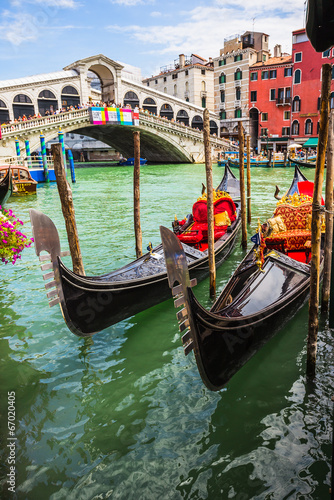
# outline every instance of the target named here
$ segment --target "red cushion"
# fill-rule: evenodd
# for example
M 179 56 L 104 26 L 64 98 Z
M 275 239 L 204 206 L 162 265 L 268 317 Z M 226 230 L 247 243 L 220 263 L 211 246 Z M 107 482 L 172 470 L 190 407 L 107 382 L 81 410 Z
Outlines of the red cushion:
M 193 215 L 193 220 L 200 223 L 207 222 L 207 205 L 206 200 L 199 200 L 194 203 L 192 211 Z
M 222 198 L 215 201 L 214 204 L 214 214 L 218 214 L 227 211 L 228 215 L 232 223 L 234 221 L 236 217 L 235 213 L 236 211 L 236 207 L 232 199 L 225 197 L 227 198 Z
M 199 230 L 198 232 L 194 232 L 192 231 L 188 233 L 184 233 L 177 235 L 178 239 L 182 242 L 188 244 L 195 244 L 199 242 L 203 239 L 203 235 L 201 231 Z

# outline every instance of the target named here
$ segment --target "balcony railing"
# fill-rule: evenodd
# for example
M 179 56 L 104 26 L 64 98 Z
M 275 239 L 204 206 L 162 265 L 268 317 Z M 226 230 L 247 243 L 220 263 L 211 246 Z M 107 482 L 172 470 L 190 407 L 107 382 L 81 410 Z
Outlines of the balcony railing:
M 224 83 L 220 83 L 219 86 L 219 90 L 225 90 L 225 88 L 226 84 Z
M 241 100 L 235 100 L 234 103 L 234 107 L 236 108 L 240 108 L 241 106 Z
M 200 97 L 207 97 L 207 91 L 200 91 Z
M 291 105 L 291 97 L 279 97 L 277 98 L 276 99 L 276 105 Z
M 234 84 L 235 88 L 240 87 L 241 87 L 241 80 L 235 80 Z

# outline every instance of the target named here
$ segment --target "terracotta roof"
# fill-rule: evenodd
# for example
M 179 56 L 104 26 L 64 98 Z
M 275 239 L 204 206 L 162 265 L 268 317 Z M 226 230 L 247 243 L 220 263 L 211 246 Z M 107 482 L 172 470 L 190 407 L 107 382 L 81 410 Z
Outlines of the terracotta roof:
M 200 59 L 204 61 L 208 61 L 206 59 L 198 55 L 194 54 L 192 54 L 192 56 L 196 56 L 195 57 Z
M 290 55 L 288 56 L 274 57 L 270 58 L 266 61 L 259 62 L 252 65 L 251 68 L 257 67 L 268 66 L 272 66 L 281 64 L 285 64 L 292 63 L 292 56 Z

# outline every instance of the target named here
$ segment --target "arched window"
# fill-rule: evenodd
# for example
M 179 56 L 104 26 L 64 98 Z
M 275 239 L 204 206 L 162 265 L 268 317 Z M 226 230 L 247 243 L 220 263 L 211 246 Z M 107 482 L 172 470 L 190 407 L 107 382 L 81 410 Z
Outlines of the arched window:
M 234 117 L 237 118 L 241 118 L 242 116 L 242 112 L 241 108 L 236 108 L 234 113 Z
M 44 90 L 39 93 L 38 100 L 38 107 L 39 113 L 43 116 L 47 114 L 51 114 L 58 109 L 58 102 L 55 96 L 52 91 L 46 90 Z
M 199 115 L 195 115 L 192 121 L 192 128 L 196 128 L 200 130 L 203 130 L 203 120 L 201 116 Z
M 164 93 L 167 93 L 167 87 L 164 87 Z
M 206 108 L 206 97 L 204 96 L 202 96 L 202 108 Z
M 217 136 L 218 132 L 218 127 L 215 121 L 211 120 L 210 121 L 210 133 L 211 135 L 216 134 Z
M 172 107 L 168 104 L 166 103 L 161 106 L 160 112 L 160 116 L 163 117 L 164 117 L 170 120 L 174 118 L 174 113 Z
M 307 119 L 305 122 L 305 135 L 311 135 L 313 130 L 313 123 L 311 119 Z
M 234 80 L 241 80 L 242 78 L 242 72 L 239 67 L 234 74 Z
M 220 102 L 223 103 L 225 102 L 225 92 L 224 90 L 220 92 Z
M 301 97 L 297 96 L 295 98 L 294 96 L 292 110 L 294 112 L 300 112 L 301 102 L 300 98 Z
M 24 94 L 19 94 L 15 96 L 13 102 L 16 103 L 32 103 L 32 101 L 29 96 L 28 96 Z
M 10 119 L 9 115 L 9 111 L 7 108 L 7 106 L 4 101 L 0 100 L 0 124 L 3 123 L 7 123 Z
M 219 78 L 219 83 L 226 83 L 226 77 L 225 73 L 221 73 L 220 77 Z
M 76 106 L 80 104 L 80 97 L 78 91 L 73 86 L 69 85 L 66 85 L 62 90 L 61 97 L 61 101 L 62 107 L 66 108 L 72 106 Z
M 201 83 L 201 91 L 206 91 L 206 83 L 207 82 L 203 81 Z
M 294 74 L 294 84 L 300 84 L 301 82 L 301 70 L 299 69 L 297 69 Z
M 143 109 L 148 111 L 156 115 L 157 113 L 157 106 L 155 101 L 151 98 L 146 98 L 143 102 Z
M 188 92 L 189 90 L 189 83 L 187 80 L 185 83 L 185 91 Z
M 69 95 L 79 95 L 78 91 L 75 88 L 75 87 L 68 85 L 69 86 L 65 86 L 62 91 L 62 94 Z
M 133 110 L 135 107 L 139 107 L 139 99 L 136 93 L 132 91 L 129 91 L 125 94 L 124 99 L 124 106 L 129 105 L 130 105 Z
M 299 123 L 296 119 L 294 122 L 293 120 L 292 127 L 292 135 L 299 135 Z
M 31 100 L 30 97 L 24 94 L 18 94 L 14 97 L 13 104 L 14 119 L 18 119 L 19 117 L 23 117 L 24 114 L 27 118 L 30 116 L 34 116 L 35 112 L 35 110 Z
M 189 118 L 188 114 L 185 110 L 181 110 L 177 113 L 176 120 L 177 121 L 183 123 L 188 126 L 189 124 Z

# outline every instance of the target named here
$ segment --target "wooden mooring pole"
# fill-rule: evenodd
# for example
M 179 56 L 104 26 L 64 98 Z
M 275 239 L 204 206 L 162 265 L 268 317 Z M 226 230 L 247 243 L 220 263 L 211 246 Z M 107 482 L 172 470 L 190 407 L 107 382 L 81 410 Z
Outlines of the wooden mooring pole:
M 323 314 L 327 314 L 329 306 L 330 297 L 332 257 L 333 235 L 333 194 L 334 172 L 334 116 L 333 111 L 331 111 L 329 123 L 327 151 L 326 185 L 325 198 L 325 207 L 326 211 L 325 216 L 325 225 L 326 227 L 324 249 L 324 264 L 323 279 L 322 294 L 321 311 Z
M 65 170 L 61 144 L 52 144 L 51 149 L 53 158 L 55 175 L 56 175 L 57 186 L 60 198 L 62 210 L 65 222 L 72 262 L 73 266 L 73 270 L 76 274 L 85 275 L 79 241 L 78 233 L 75 218 L 75 213 L 71 188 L 66 178 L 66 174 Z
M 251 178 L 250 147 L 250 137 L 248 134 L 246 139 L 247 157 L 247 221 L 249 225 L 251 222 Z
M 142 256 L 142 234 L 140 220 L 140 131 L 133 131 L 134 145 L 134 175 L 133 179 L 134 187 L 134 226 L 135 234 L 136 254 L 137 259 Z
M 328 136 L 329 107 L 332 72 L 331 64 L 324 64 L 322 67 L 322 81 L 321 98 L 320 121 L 317 158 L 316 162 L 312 210 L 312 217 L 311 232 L 312 234 L 311 245 L 310 282 L 309 316 L 308 329 L 307 354 L 307 361 L 306 372 L 307 376 L 311 378 L 315 376 L 318 324 L 319 291 L 320 273 L 320 253 L 321 231 L 321 205 L 322 187 L 324 174 L 325 158 Z
M 210 297 L 214 298 L 216 294 L 216 272 L 214 246 L 214 221 L 213 198 L 212 160 L 211 158 L 210 135 L 210 124 L 209 111 L 206 107 L 203 114 L 203 133 L 204 143 L 205 161 L 206 173 L 207 195 L 207 210 L 208 232 L 208 249 L 209 265 L 210 287 Z
M 239 153 L 239 172 L 240 186 L 241 208 L 241 212 L 242 234 L 242 242 L 241 244 L 244 250 L 247 248 L 247 236 L 246 213 L 246 201 L 245 186 L 244 163 L 244 133 L 242 123 L 240 120 L 238 123 Z

